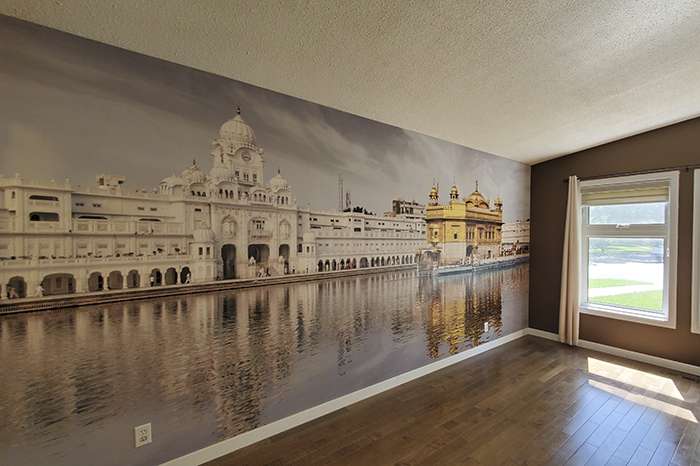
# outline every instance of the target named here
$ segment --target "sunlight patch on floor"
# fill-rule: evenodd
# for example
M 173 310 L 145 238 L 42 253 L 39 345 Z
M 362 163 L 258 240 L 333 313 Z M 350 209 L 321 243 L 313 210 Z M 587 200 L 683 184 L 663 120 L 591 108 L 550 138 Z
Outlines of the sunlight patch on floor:
M 685 400 L 672 379 L 601 360 L 588 357 L 588 371 L 593 375 L 611 380 L 610 384 L 599 380 L 589 380 L 589 384 L 594 387 L 638 404 L 693 422 L 698 423 L 696 416 L 688 409 L 679 406 L 685 404 Z M 619 384 L 636 387 L 638 390 L 620 387 Z M 664 397 L 679 401 L 679 403 L 663 400 Z

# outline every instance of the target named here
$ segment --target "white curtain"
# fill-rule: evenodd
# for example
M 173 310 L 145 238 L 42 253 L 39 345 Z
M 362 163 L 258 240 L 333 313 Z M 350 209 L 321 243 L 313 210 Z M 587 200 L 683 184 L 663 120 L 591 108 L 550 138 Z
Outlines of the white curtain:
M 579 282 L 581 234 L 580 230 L 581 212 L 581 201 L 578 178 L 574 175 L 569 177 L 568 189 L 569 187 L 566 220 L 563 255 L 559 323 L 559 338 L 562 343 L 577 346 L 579 338 Z

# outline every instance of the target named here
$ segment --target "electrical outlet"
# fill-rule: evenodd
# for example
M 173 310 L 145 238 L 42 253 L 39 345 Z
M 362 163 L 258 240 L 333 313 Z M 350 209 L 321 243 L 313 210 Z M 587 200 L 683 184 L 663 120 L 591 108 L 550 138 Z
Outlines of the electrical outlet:
M 488 322 L 485 322 L 484 325 L 484 331 L 487 332 L 489 331 L 489 327 Z
M 135 428 L 135 447 L 139 447 L 152 442 L 151 424 L 149 423 Z

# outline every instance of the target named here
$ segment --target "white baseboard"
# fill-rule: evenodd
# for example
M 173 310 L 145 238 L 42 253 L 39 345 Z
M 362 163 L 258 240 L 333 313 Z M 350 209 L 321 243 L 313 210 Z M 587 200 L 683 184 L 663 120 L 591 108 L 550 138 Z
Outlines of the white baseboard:
M 559 341 L 559 337 L 558 334 L 553 333 L 540 330 L 531 328 L 527 328 L 525 331 L 527 335 L 531 335 L 536 336 L 541 338 L 555 341 Z
M 654 365 L 673 370 L 700 376 L 700 367 L 693 365 L 676 361 L 623 349 L 585 340 L 579 340 L 579 347 L 592 350 Z M 550 340 L 559 341 L 559 335 L 552 333 L 530 328 L 525 329 L 526 334 Z
M 310 421 L 413 380 L 485 352 L 529 334 L 531 329 L 524 329 L 447 358 L 408 372 L 301 412 L 223 441 L 163 464 L 162 466 L 197 466 L 225 455 Z

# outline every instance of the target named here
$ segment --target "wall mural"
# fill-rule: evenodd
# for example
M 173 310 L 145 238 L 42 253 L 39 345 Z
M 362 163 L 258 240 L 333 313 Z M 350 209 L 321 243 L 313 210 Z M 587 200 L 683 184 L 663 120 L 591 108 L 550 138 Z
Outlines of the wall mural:
M 201 283 L 251 283 L 253 287 L 22 314 L 0 316 L 0 464 L 151 464 L 165 462 L 527 327 L 530 169 L 525 165 L 238 82 L 0 16 L 0 306 L 55 296 L 87 296 L 152 288 L 198 287 Z M 134 448 L 134 426 L 151 422 L 154 443 Z

